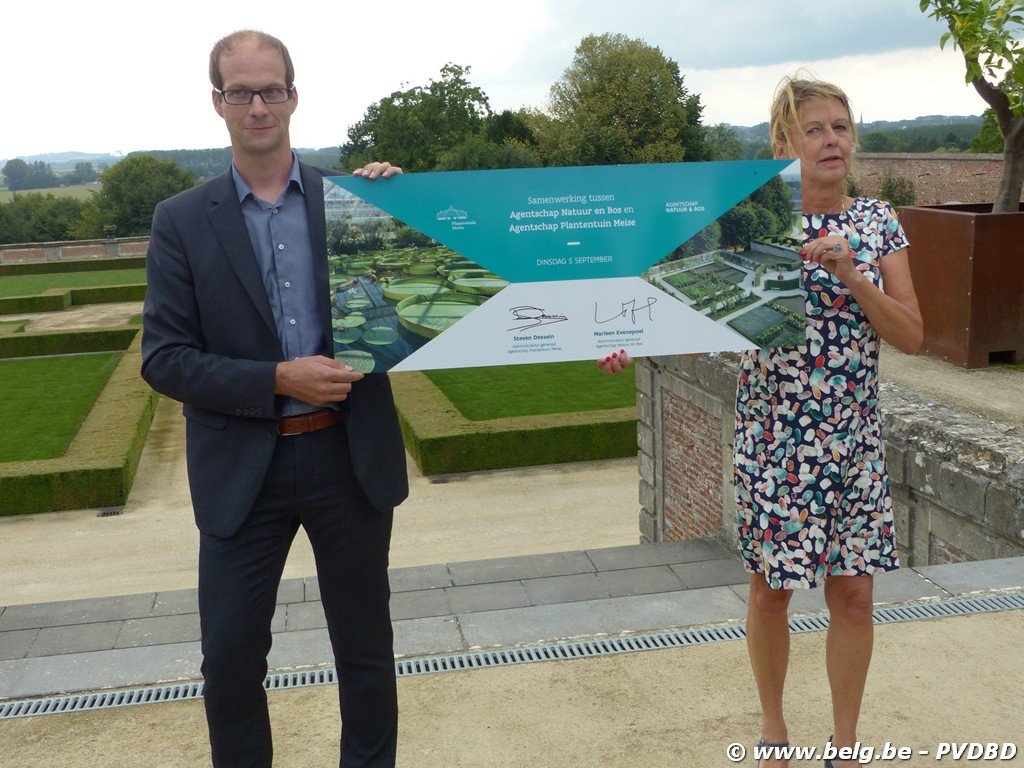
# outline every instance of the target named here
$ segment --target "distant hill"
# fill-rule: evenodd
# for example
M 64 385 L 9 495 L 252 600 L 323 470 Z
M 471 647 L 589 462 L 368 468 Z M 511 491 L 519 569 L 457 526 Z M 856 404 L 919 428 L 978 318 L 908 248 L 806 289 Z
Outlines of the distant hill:
M 20 158 L 30 164 L 40 161 L 48 163 L 55 172 L 59 172 L 63 170 L 73 170 L 76 164 L 82 162 L 89 162 L 98 167 L 109 166 L 121 160 L 123 156 L 106 153 L 61 152 L 28 156 L 20 156 Z M 0 159 L 0 168 L 4 165 L 10 158 Z
M 969 149 L 972 141 L 981 130 L 982 116 L 957 116 L 931 115 L 896 121 L 876 121 L 858 124 L 860 139 L 860 149 L 865 152 L 901 152 L 924 153 L 938 151 L 964 152 Z M 729 126 L 737 135 L 743 147 L 743 158 L 748 159 L 767 152 L 769 144 L 768 122 L 752 126 Z
M 226 170 L 230 163 L 230 147 L 193 150 L 135 150 L 126 155 L 117 155 L 106 153 L 62 152 L 19 157 L 29 164 L 40 161 L 49 164 L 54 172 L 60 175 L 64 172 L 74 170 L 76 163 L 87 162 L 92 163 L 99 171 L 114 164 L 128 156 L 143 154 L 149 154 L 161 159 L 168 159 L 195 173 L 198 178 L 209 178 Z M 338 163 L 340 156 L 340 147 L 330 147 L 321 149 L 305 148 L 295 148 L 304 161 L 322 168 L 332 168 Z M 0 159 L 0 169 L 6 163 L 8 158 Z

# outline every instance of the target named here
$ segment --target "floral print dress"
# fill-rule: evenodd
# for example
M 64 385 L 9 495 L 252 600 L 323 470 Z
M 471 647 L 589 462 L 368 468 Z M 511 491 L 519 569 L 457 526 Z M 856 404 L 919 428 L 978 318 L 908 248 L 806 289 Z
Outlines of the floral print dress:
M 771 348 L 744 353 L 737 389 L 734 470 L 740 541 L 746 570 L 763 573 L 770 587 L 790 589 L 820 586 L 826 576 L 872 574 L 899 568 L 888 479 L 886 472 L 877 391 L 879 337 L 848 289 L 823 268 L 805 268 L 807 344 L 794 348 Z M 892 207 L 878 200 L 858 198 L 843 213 L 803 215 L 803 228 L 806 240 L 835 235 L 847 240 L 861 274 L 881 287 L 879 260 L 909 245 Z

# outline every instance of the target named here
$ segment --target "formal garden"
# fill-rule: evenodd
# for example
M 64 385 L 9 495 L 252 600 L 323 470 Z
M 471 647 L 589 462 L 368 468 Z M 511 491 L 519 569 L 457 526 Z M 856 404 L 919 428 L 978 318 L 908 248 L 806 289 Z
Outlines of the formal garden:
M 4 394 L 2 412 L 5 427 L 0 438 L 0 516 L 74 508 L 113 507 L 124 503 L 130 489 L 158 398 L 140 378 L 140 326 L 136 323 L 113 327 L 34 332 L 26 330 L 25 320 L 0 325 L 0 389 Z M 102 301 L 120 300 L 114 290 L 120 288 L 129 297 L 138 295 L 138 286 L 102 286 Z M 50 286 L 42 296 L 59 295 L 71 301 L 74 289 Z M 0 292 L 10 276 L 0 267 Z M 96 294 L 75 296 L 79 305 Z M 27 300 L 33 297 L 18 296 L 1 301 Z
M 145 293 L 145 257 L 0 264 L 0 386 L 4 429 L 0 437 L 0 516 L 66 509 L 118 507 L 126 502 L 159 397 L 141 380 L 140 317 L 113 327 L 33 331 L 30 315 L 107 303 L 143 300 Z M 405 373 L 392 376 L 406 447 L 427 476 L 499 468 L 630 456 L 636 452 L 635 388 L 632 375 L 609 379 L 591 361 Z M 431 247 L 336 256 L 333 262 L 334 334 L 385 350 L 394 340 L 372 321 L 366 286 L 378 291 L 381 304 L 398 311 L 396 333 L 421 335 L 430 318 L 425 312 L 401 314 L 402 302 L 423 297 L 478 296 L 477 303 L 504 285 L 504 281 L 451 253 Z M 338 351 L 347 360 L 355 349 Z

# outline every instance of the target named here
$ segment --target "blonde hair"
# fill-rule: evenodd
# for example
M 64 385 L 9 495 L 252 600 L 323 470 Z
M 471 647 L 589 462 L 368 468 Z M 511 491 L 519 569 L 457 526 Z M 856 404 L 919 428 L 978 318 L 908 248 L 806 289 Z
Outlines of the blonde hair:
M 853 145 L 856 149 L 858 142 L 857 128 L 847 96 L 844 91 L 834 84 L 816 79 L 798 72 L 795 76 L 787 76 L 782 79 L 776 89 L 771 109 L 769 125 L 770 140 L 773 151 L 785 150 L 788 157 L 796 156 L 793 129 L 799 127 L 799 108 L 808 101 L 826 101 L 834 99 L 842 104 L 846 111 L 850 121 L 850 132 Z

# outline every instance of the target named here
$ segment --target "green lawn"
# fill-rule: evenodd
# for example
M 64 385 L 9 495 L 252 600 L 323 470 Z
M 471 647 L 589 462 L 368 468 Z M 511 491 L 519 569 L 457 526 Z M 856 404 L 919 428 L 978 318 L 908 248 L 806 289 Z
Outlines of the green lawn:
M 13 197 L 15 193 L 22 196 L 32 193 L 47 194 L 51 194 L 57 197 L 72 197 L 83 201 L 88 199 L 94 193 L 100 190 L 101 186 L 97 184 L 81 184 L 62 187 L 28 190 L 13 191 L 4 189 L 0 191 L 0 203 L 8 203 Z
M 23 296 L 32 296 L 53 288 L 84 288 L 98 286 L 129 285 L 145 284 L 146 280 L 145 268 L 137 269 L 103 270 L 25 275 L 13 275 L 0 277 L 0 297 Z
M 0 462 L 56 458 L 63 454 L 121 356 L 120 352 L 52 357 L 0 360 L 0 421 L 3 425 L 0 435 Z
M 610 409 L 631 406 L 636 402 L 635 376 L 631 373 L 610 377 L 600 371 L 592 360 L 571 362 L 428 371 L 424 372 L 467 419 L 478 421 L 499 418 Z

